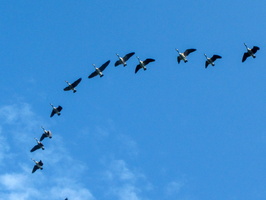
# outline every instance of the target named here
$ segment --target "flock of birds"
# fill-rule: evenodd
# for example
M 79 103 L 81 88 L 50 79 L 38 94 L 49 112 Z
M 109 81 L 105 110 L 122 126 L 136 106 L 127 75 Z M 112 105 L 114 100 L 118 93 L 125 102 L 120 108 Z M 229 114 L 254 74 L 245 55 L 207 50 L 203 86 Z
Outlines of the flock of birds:
M 29 152 L 33 152 L 39 149 L 45 150 L 43 143 L 41 141 L 45 138 L 47 137 L 51 139 L 52 137 L 52 133 L 50 130 L 46 130 L 42 127 L 41 127 L 44 131 L 39 141 L 36 137 L 35 139 L 37 143 Z M 103 64 L 102 64 L 98 69 L 94 63 L 93 65 L 95 69 L 88 77 L 88 78 L 92 78 L 98 75 L 102 78 L 104 76 L 103 72 L 110 63 L 110 60 L 109 60 Z M 188 62 L 187 58 L 189 54 L 196 51 L 196 49 L 190 48 L 192 49 L 187 49 L 183 52 L 180 52 L 177 48 L 176 50 L 178 53 L 177 59 L 178 65 L 183 59 L 184 63 Z M 254 45 L 251 49 L 244 43 L 245 46 L 247 51 L 243 54 L 242 61 L 243 62 L 249 57 L 256 58 L 255 54 L 260 48 Z M 118 59 L 113 66 L 117 67 L 117 66 L 122 64 L 124 67 L 127 66 L 127 62 L 135 53 L 136 52 L 132 52 L 127 54 L 123 57 L 121 57 L 117 54 Z M 135 73 L 137 73 L 140 69 L 147 70 L 146 66 L 150 63 L 155 61 L 155 59 L 149 58 L 146 59 L 142 61 L 138 56 L 137 58 L 139 63 L 138 64 L 135 69 Z M 69 81 L 64 81 L 69 85 L 62 90 L 67 91 L 68 91 L 72 90 L 74 94 L 77 91 L 76 88 L 79 84 L 81 82 L 82 78 L 80 78 L 75 81 L 72 83 L 67 82 Z M 213 55 L 212 57 L 208 57 L 205 53 L 204 55 L 206 59 L 205 66 L 206 69 L 209 65 L 215 66 L 215 60 L 223 58 L 219 55 Z M 63 108 L 59 105 L 60 106 L 56 107 L 51 104 L 50 104 L 52 108 L 52 113 L 51 111 L 50 117 L 53 117 L 56 113 L 59 117 Z M 32 170 L 32 173 L 39 169 L 43 170 L 43 164 L 42 160 L 38 161 L 31 159 L 33 160 L 35 164 Z M 67 198 L 64 200 L 68 200 Z

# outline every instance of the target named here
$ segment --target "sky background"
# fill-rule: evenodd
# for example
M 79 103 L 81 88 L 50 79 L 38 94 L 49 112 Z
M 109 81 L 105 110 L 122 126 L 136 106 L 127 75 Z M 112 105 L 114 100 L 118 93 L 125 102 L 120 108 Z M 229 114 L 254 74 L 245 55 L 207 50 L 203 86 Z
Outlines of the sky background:
M 266 70 L 264 61 L 266 29 L 266 2 L 261 0 L 243 1 L 238 0 L 192 1 L 166 0 L 101 1 L 97 0 L 79 1 L 19 1 L 2 1 L 0 5 L 0 63 L 1 67 L 0 132 L 0 200 L 59 200 L 67 197 L 71 200 L 213 200 L 266 199 L 266 185 L 265 86 L 265 78 Z M 30 149 L 36 144 L 34 137 L 40 138 L 42 131 L 41 126 L 53 132 L 53 138 L 43 140 L 46 149 L 30 153 Z M 250 57 L 242 64 L 241 59 L 245 50 L 244 41 L 250 48 L 255 45 L 260 47 L 256 60 Z M 100 66 L 108 60 L 112 60 L 102 77 L 86 78 L 94 69 L 92 65 Z M 189 48 L 197 48 L 196 52 L 190 54 L 187 63 L 177 63 L 176 47 L 182 52 Z M 117 53 L 122 56 L 130 52 L 137 52 L 124 66 L 114 67 Z M 135 68 L 138 63 L 137 56 L 141 59 L 152 58 L 156 61 L 148 65 L 146 71 L 141 70 L 135 75 Z M 204 52 L 210 57 L 214 54 L 222 55 L 222 59 L 216 61 L 215 67 L 204 68 L 205 61 Z M 62 91 L 67 85 L 64 81 L 72 82 L 81 77 L 76 93 Z M 62 115 L 50 118 L 51 108 L 49 103 L 63 106 Z M 31 173 L 34 164 L 30 158 L 43 161 L 44 169 Z

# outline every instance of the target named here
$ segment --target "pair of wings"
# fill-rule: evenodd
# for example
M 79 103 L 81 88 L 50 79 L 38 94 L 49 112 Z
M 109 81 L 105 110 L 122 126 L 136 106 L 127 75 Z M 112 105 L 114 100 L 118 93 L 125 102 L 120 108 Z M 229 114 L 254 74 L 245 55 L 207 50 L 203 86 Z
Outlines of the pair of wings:
M 197 50 L 195 49 L 187 49 L 184 53 L 183 52 L 184 56 L 187 56 L 191 53 Z M 180 56 L 177 56 L 177 60 L 179 64 L 181 60 Z
M 51 113 L 50 117 L 53 117 L 56 112 L 57 109 L 58 113 L 59 111 L 60 113 L 63 108 L 60 106 L 56 107 L 58 108 L 53 108 L 52 112 Z
M 40 144 L 38 144 L 33 147 L 30 151 L 30 152 L 34 152 L 34 151 L 43 147 L 42 143 Z
M 40 168 L 36 165 L 33 167 L 32 173 L 33 173 L 38 169 Z M 43 164 L 41 160 L 37 163 L 41 166 L 43 166 Z
M 149 58 L 143 61 L 143 65 L 145 66 L 151 62 L 154 62 L 156 60 Z M 140 69 L 142 68 L 140 64 L 139 63 L 136 67 L 135 72 L 136 74 L 139 70 Z
M 101 67 L 98 68 L 101 72 L 105 70 L 105 68 L 109 65 L 110 61 L 109 59 L 108 61 L 104 63 Z M 98 71 L 96 69 L 95 71 L 91 73 L 88 77 L 88 78 L 92 78 L 98 75 Z
M 222 57 L 218 55 L 214 55 L 210 58 L 213 63 L 216 59 L 221 59 Z M 207 60 L 205 63 L 205 67 L 206 69 L 209 64 Z
M 260 51 L 260 48 L 256 46 L 253 46 L 253 48 L 251 50 L 254 55 L 259 49 Z M 242 60 L 243 63 L 247 58 L 248 57 L 251 55 L 247 52 L 245 53 L 244 54 Z
M 70 85 L 64 88 L 64 91 L 68 91 L 72 89 L 73 88 L 74 88 L 81 82 L 82 78 L 80 78 L 75 81 Z
M 132 52 L 127 54 L 122 58 L 124 61 L 125 62 L 136 53 L 134 52 Z M 117 66 L 121 64 L 122 64 L 121 60 L 119 60 L 115 62 L 115 66 Z
M 49 134 L 43 133 L 40 139 L 41 142 L 45 137 L 49 137 L 52 138 L 52 132 L 51 131 L 47 131 L 48 133 Z

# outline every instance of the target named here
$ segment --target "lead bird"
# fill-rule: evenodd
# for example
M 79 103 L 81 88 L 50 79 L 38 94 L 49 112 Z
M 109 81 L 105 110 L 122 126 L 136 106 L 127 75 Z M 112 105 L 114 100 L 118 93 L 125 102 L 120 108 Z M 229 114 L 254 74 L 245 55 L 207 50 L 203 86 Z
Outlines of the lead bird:
M 244 43 L 245 46 L 247 50 L 247 52 L 245 52 L 242 58 L 242 62 L 243 62 L 250 56 L 254 58 L 256 58 L 255 52 L 256 53 L 259 49 L 260 51 L 260 48 L 256 46 L 252 46 L 254 47 L 252 49 L 248 48 L 246 44 Z
M 58 116 L 62 114 L 60 113 L 63 108 L 59 105 L 58 107 L 54 107 L 50 102 L 50 106 L 51 105 L 53 109 L 51 113 L 50 117 L 53 117 L 55 113 L 56 114 L 58 115 Z
M 35 139 L 37 143 L 38 144 L 34 146 L 30 151 L 30 152 L 34 152 L 36 150 L 41 148 L 43 151 L 45 149 L 43 144 L 39 141 L 38 140 L 36 137 Z
M 179 52 L 179 51 L 177 48 L 176 51 L 177 51 L 179 55 L 178 54 L 177 59 L 178 65 L 182 59 L 185 63 L 188 62 L 187 57 L 189 54 L 197 50 L 195 49 L 188 49 L 183 53 Z
M 50 130 L 46 130 L 42 127 L 40 128 L 42 128 L 44 132 L 41 137 L 40 140 L 41 142 L 44 138 L 49 137 L 51 140 L 52 136 L 52 132 Z
M 150 62 L 154 62 L 156 60 L 149 58 L 148 58 L 145 60 L 144 61 L 140 60 L 140 58 L 138 57 L 136 58 L 139 60 L 139 64 L 136 66 L 135 73 L 136 73 L 140 70 L 138 69 L 144 68 L 142 69 L 146 70 L 146 65 L 150 63 Z
M 117 54 L 116 54 L 118 57 L 120 59 L 115 62 L 115 66 L 117 66 L 121 64 L 123 64 L 124 67 L 128 65 L 127 64 L 126 61 L 136 53 L 134 52 L 132 52 L 127 54 L 123 57 L 121 57 Z
M 67 81 L 64 81 L 69 85 L 63 89 L 65 90 L 63 91 L 67 91 L 72 90 L 74 94 L 77 90 L 74 88 L 78 86 L 77 85 L 81 82 L 82 78 L 80 78 L 78 79 L 71 84 Z
M 221 59 L 222 57 L 218 55 L 214 55 L 210 58 L 208 58 L 206 54 L 203 55 L 206 57 L 205 68 L 207 68 L 210 63 L 212 66 L 216 66 L 215 65 L 214 61 L 217 59 Z
M 95 69 L 95 71 L 91 73 L 88 77 L 88 78 L 92 78 L 98 75 L 101 77 L 104 76 L 102 72 L 102 70 L 103 72 L 108 65 L 109 65 L 110 61 L 109 59 L 108 61 L 104 63 L 101 67 L 97 68 L 94 63 L 93 65 Z
M 40 160 L 39 162 L 34 160 L 35 159 L 31 159 L 33 160 L 35 164 L 32 170 L 32 174 L 33 173 L 37 170 L 39 169 L 43 170 L 43 162 Z

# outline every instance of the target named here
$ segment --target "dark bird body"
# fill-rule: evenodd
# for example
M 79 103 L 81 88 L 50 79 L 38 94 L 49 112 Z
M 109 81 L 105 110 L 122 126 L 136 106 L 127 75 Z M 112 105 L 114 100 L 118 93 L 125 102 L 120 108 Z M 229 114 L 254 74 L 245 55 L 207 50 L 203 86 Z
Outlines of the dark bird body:
M 123 64 L 124 67 L 128 65 L 127 64 L 126 61 L 136 53 L 134 52 L 132 52 L 127 54 L 123 57 L 121 57 L 117 54 L 116 54 L 118 57 L 120 59 L 115 62 L 115 66 L 117 66 L 121 64 Z
M 251 57 L 256 58 L 255 52 L 256 53 L 259 49 L 260 51 L 260 48 L 256 46 L 255 47 L 254 45 L 252 49 L 248 48 L 246 44 L 244 43 L 245 46 L 247 50 L 248 51 L 244 53 L 242 58 L 242 62 L 244 62 L 247 58 L 251 56 Z
M 154 62 L 156 60 L 149 58 L 147 58 L 147 59 L 143 61 L 139 59 L 139 57 L 136 58 L 139 60 L 139 64 L 136 66 L 135 73 L 136 73 L 140 70 L 138 69 L 144 68 L 142 69 L 146 70 L 146 65 L 150 63 L 150 62 Z
M 104 63 L 101 67 L 97 68 L 94 63 L 93 65 L 95 69 L 95 71 L 91 73 L 88 77 L 88 78 L 92 78 L 98 75 L 101 77 L 104 76 L 102 72 L 102 70 L 103 72 L 108 65 L 109 65 L 110 61 L 109 59 L 108 61 Z
M 176 51 L 177 51 L 179 55 L 178 54 L 177 59 L 178 65 L 182 59 L 185 63 L 188 62 L 187 57 L 189 54 L 197 50 L 195 49 L 188 49 L 183 53 L 179 52 L 179 51 L 177 48 Z
M 207 68 L 210 63 L 212 66 L 216 66 L 215 65 L 214 61 L 217 59 L 221 59 L 222 57 L 218 55 L 214 55 L 210 58 L 208 58 L 206 54 L 203 55 L 206 57 L 205 68 Z
M 30 151 L 30 152 L 34 152 L 36 150 L 41 148 L 43 151 L 45 149 L 43 144 L 39 141 L 38 141 L 36 137 L 35 139 L 37 143 L 38 144 L 34 146 Z
M 51 103 L 50 105 L 51 105 L 53 109 L 51 113 L 50 117 L 53 117 L 55 113 L 56 114 L 58 115 L 58 116 L 62 114 L 60 113 L 63 108 L 59 105 L 58 107 L 54 107 Z
M 37 170 L 39 169 L 43 170 L 43 162 L 40 160 L 39 162 L 34 160 L 35 159 L 31 159 L 33 160 L 35 164 L 32 170 L 32 174 L 33 173 Z
M 51 140 L 52 136 L 52 132 L 50 130 L 46 130 L 42 127 L 40 128 L 42 128 L 44 132 L 41 137 L 40 140 L 41 142 L 44 138 L 49 137 Z
M 69 85 L 63 89 L 65 90 L 63 91 L 67 91 L 72 90 L 74 94 L 76 91 L 75 87 L 77 87 L 77 85 L 81 82 L 82 78 L 80 78 L 78 79 L 71 84 L 67 81 L 64 81 Z

